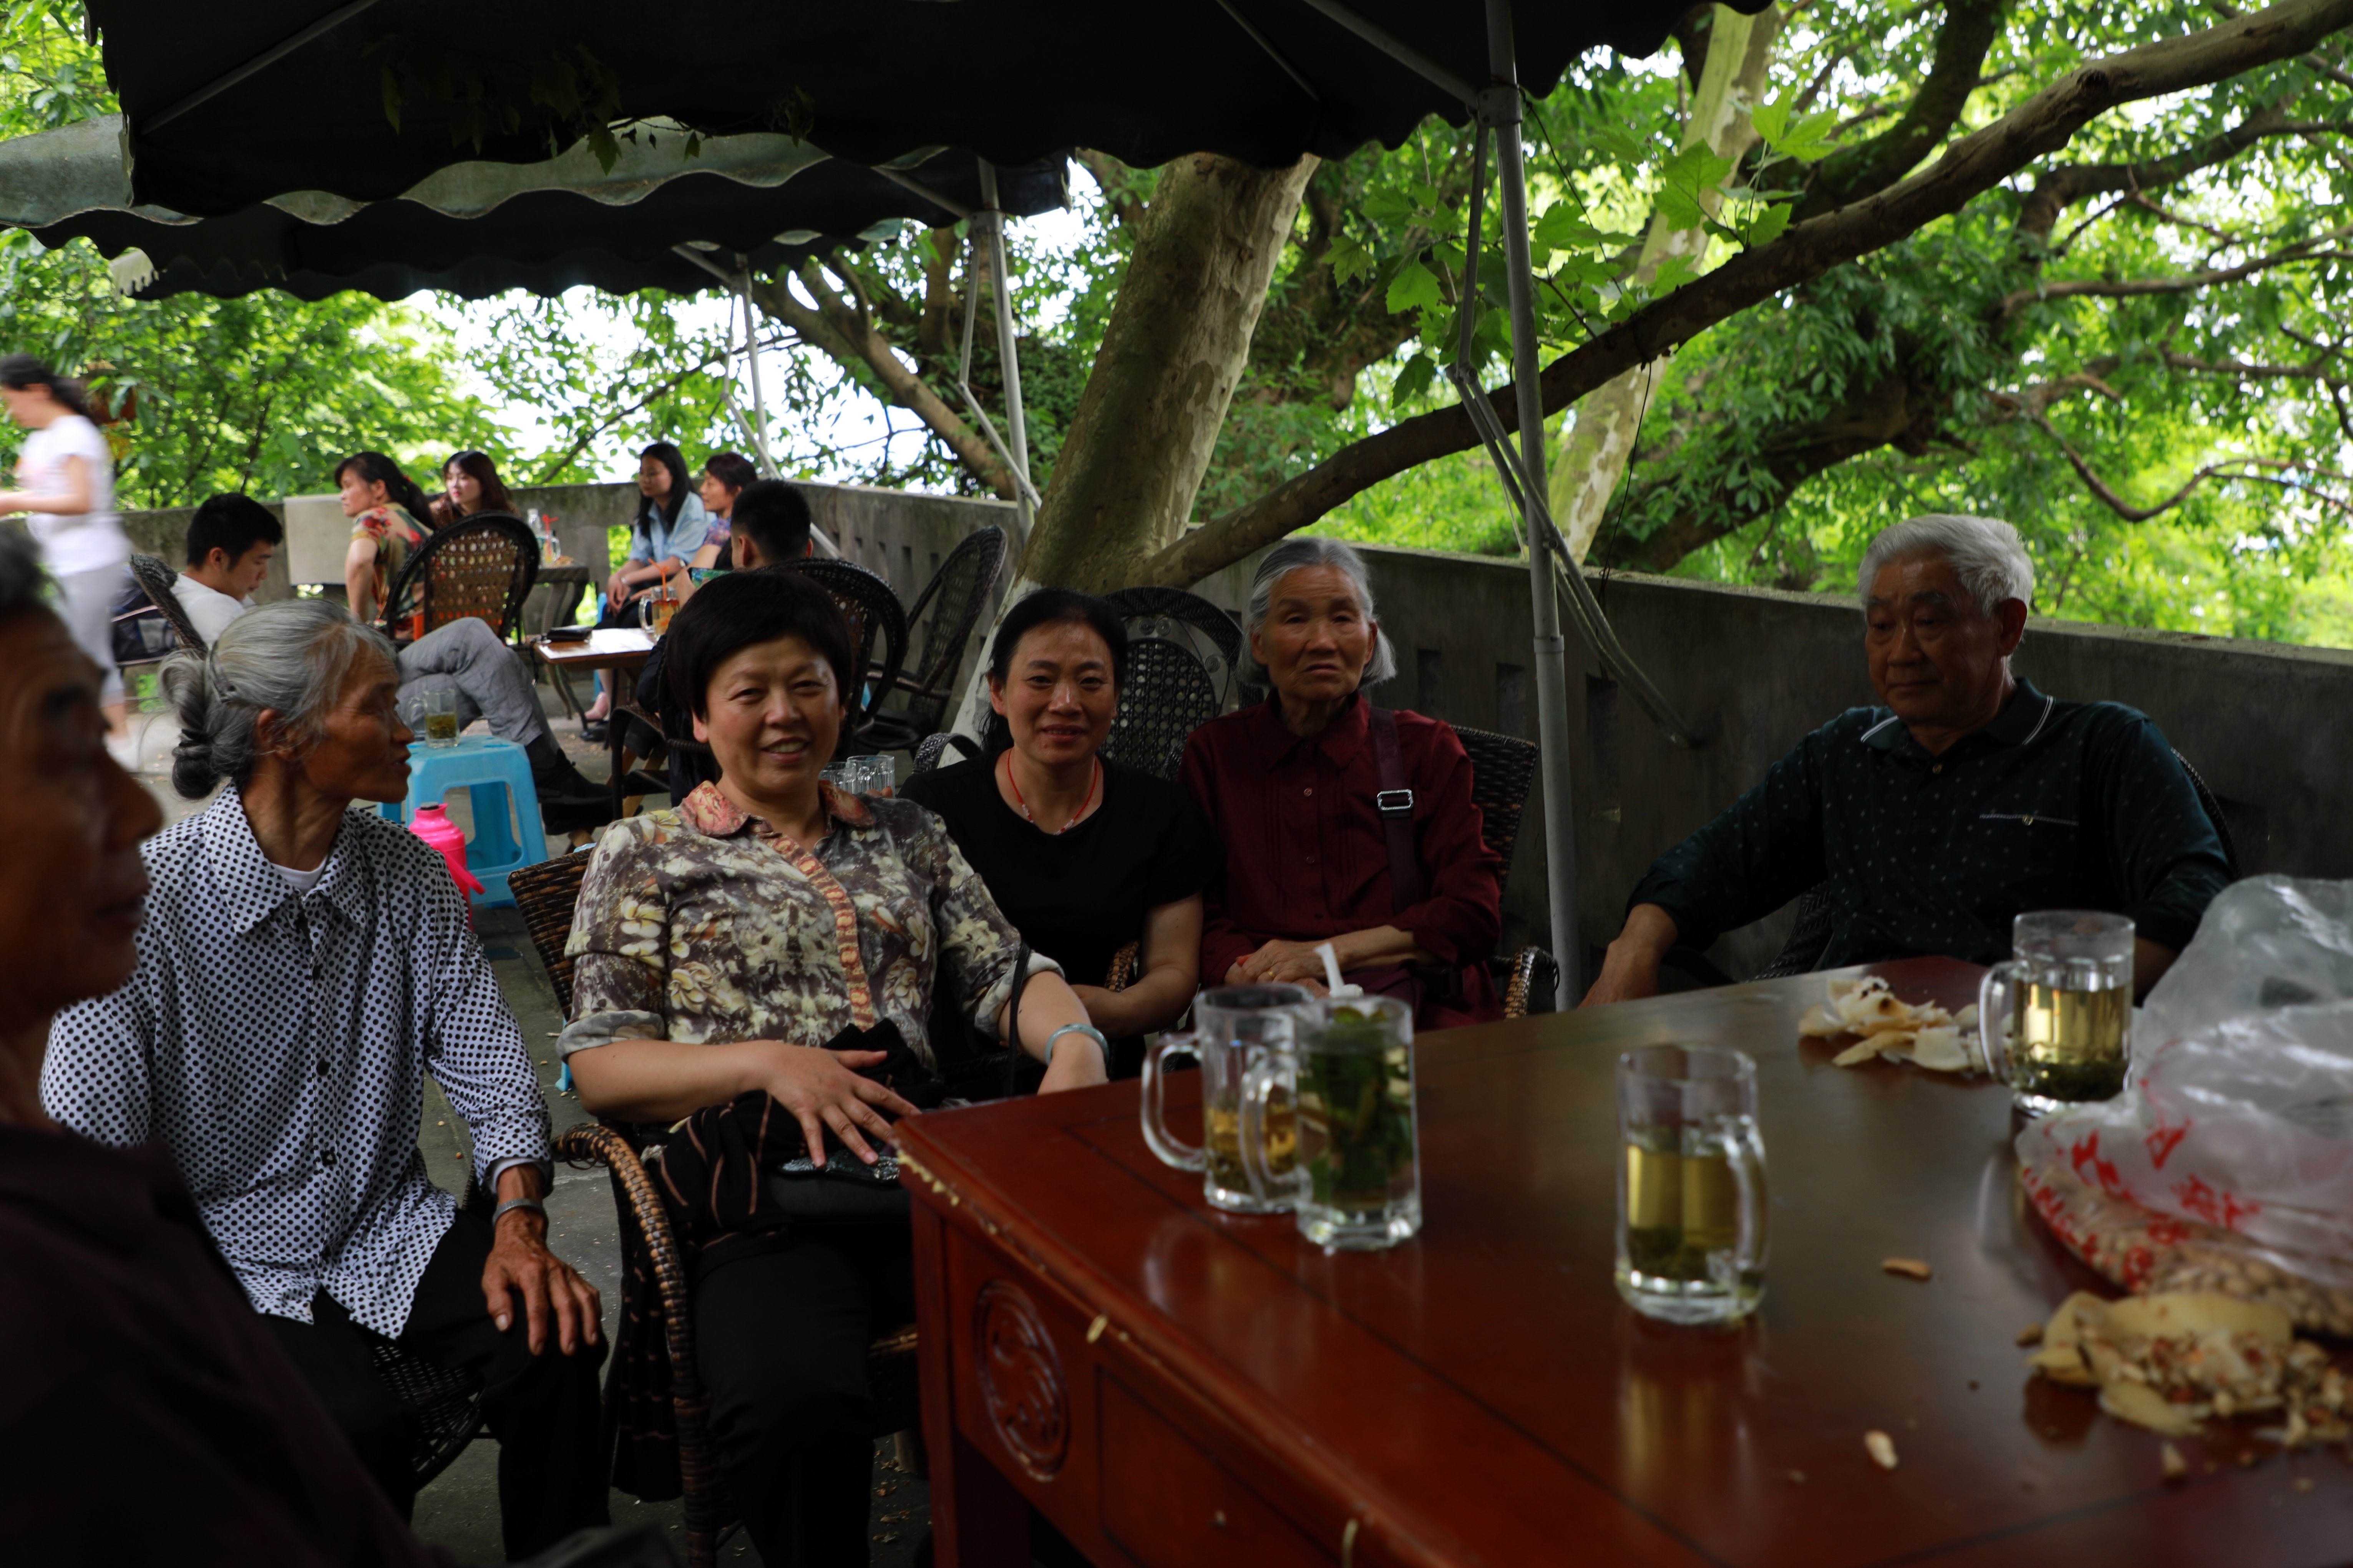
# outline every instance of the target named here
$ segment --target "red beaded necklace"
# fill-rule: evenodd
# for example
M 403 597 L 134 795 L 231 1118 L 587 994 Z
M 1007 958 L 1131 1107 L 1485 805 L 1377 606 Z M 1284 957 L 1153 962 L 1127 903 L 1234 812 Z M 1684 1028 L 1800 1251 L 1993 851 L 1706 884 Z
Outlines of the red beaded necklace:
M 1099 756 L 1092 759 L 1093 763 L 1089 791 L 1078 810 L 1056 833 L 1067 833 L 1087 816 L 1103 781 L 1103 772 Z M 1002 755 L 1006 780 L 1014 795 L 1016 805 L 1026 820 L 1035 826 L 1036 818 L 1023 798 L 1012 766 L 1009 751 Z

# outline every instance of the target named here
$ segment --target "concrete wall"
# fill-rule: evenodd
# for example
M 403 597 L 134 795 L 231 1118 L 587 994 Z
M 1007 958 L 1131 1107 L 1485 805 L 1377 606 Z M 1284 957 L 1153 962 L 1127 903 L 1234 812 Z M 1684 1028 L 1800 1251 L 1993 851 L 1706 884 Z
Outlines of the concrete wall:
M 1859 611 L 1843 599 L 1623 574 L 1596 582 L 1596 591 L 1629 652 L 1706 740 L 1697 752 L 1670 746 L 1571 634 L 1570 707 L 1580 934 L 1589 952 L 1616 933 L 1627 891 L 1654 857 L 1722 809 L 1806 732 L 1846 707 L 1872 701 L 1863 665 Z M 2040 621 L 2031 626 L 2016 667 L 2043 689 L 2070 699 L 2120 700 L 2148 712 L 2221 796 L 2246 871 L 2353 878 L 2353 820 L 2336 795 L 2353 777 L 2353 652 Z M 1379 698 L 1469 725 L 1534 738 L 1527 574 L 1516 562 L 1400 549 L 1367 549 L 1384 626 L 1397 646 L 1400 673 Z M 909 601 L 968 530 L 1010 518 L 1007 505 L 862 488 L 808 486 L 816 518 L 849 556 L 887 577 Z M 636 502 L 632 484 L 520 490 L 519 503 L 558 512 L 568 550 L 584 555 L 582 527 L 625 528 Z M 1506 942 L 1547 939 L 1542 815 L 1532 803 L 1504 893 Z M 1722 939 L 1715 955 L 1733 973 L 1754 971 L 1778 951 L 1788 911 Z M 126 519 L 142 547 L 177 561 L 187 511 Z M 1243 562 L 1197 586 L 1206 597 L 1239 613 L 1255 560 Z

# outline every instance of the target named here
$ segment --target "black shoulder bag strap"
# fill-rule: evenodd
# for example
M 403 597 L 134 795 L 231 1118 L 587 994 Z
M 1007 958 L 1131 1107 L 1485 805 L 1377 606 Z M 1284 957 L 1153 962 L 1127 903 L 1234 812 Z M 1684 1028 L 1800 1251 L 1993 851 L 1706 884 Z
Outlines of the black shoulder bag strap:
M 1413 840 L 1412 816 L 1415 796 L 1408 783 L 1401 754 L 1395 711 L 1373 706 L 1366 711 L 1379 787 L 1375 802 L 1383 824 L 1391 874 L 1393 908 L 1399 912 L 1421 901 L 1425 895 L 1425 879 Z

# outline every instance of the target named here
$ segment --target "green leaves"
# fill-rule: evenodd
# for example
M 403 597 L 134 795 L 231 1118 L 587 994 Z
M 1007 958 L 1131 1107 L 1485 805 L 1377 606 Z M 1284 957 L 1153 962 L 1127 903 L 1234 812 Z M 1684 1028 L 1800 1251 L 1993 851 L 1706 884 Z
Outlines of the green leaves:
M 1660 187 L 1654 209 L 1656 215 L 1675 227 L 1720 229 L 1705 208 L 1704 198 L 1710 195 L 1721 196 L 1719 187 L 1733 169 L 1733 162 L 1712 152 L 1704 143 L 1694 142 L 1671 157 L 1660 170 Z
M 1827 109 L 1800 116 L 1795 115 L 1795 99 L 1785 94 L 1780 100 L 1754 109 L 1749 119 L 1762 141 L 1778 155 L 1808 163 L 1818 161 L 1836 149 L 1831 138 L 1841 118 L 1836 110 Z
M 1385 298 L 1386 308 L 1392 313 L 1436 308 L 1442 300 L 1442 287 L 1436 274 L 1422 261 L 1416 258 L 1402 265 L 1391 279 Z

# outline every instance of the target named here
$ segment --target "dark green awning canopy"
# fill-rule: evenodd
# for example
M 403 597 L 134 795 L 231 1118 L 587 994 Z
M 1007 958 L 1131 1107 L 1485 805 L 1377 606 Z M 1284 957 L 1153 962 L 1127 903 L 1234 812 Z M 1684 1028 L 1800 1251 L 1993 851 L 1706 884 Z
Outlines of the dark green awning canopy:
M 110 258 L 136 248 L 151 260 L 153 281 L 136 289 L 148 297 L 192 290 L 230 296 L 269 286 L 314 300 L 349 287 L 390 299 L 433 288 L 478 298 L 517 287 L 545 294 L 583 283 L 621 293 L 648 287 L 693 293 L 750 268 L 767 273 L 840 243 L 892 235 L 902 219 L 934 226 L 953 222 L 956 214 L 881 170 L 832 159 L 805 141 L 762 133 L 704 140 L 689 158 L 686 135 L 670 127 L 639 127 L 607 170 L 582 146 L 532 165 L 470 161 L 439 170 L 392 200 L 365 204 L 316 191 L 295 192 L 225 216 L 195 219 L 163 207 L 126 205 L 119 118 L 109 117 L 0 144 L 0 223 L 26 227 L 48 246 L 87 237 Z M 907 158 L 896 172 L 960 208 L 982 205 L 977 162 L 970 153 L 932 151 Z M 999 173 L 999 203 L 1024 216 L 1062 205 L 1065 164 L 1060 157 Z
M 593 118 L 672 119 L 712 135 L 798 134 L 846 160 L 878 163 L 930 146 L 959 146 L 1009 167 L 1079 144 L 1103 150 L 1138 167 L 1207 150 L 1267 167 L 1401 140 L 1428 115 L 1466 123 L 1463 100 L 1303 0 L 680 0 L 657 9 L 610 0 L 355 0 L 339 6 L 323 0 L 88 0 L 110 79 L 128 116 L 134 199 L 198 215 L 231 214 L 290 190 L 323 190 L 367 201 L 396 196 L 454 158 L 539 161 Z M 1571 60 L 1598 44 L 1639 56 L 1655 50 L 1689 0 L 1511 0 L 1520 83 L 1546 93 Z M 1488 19 L 1472 0 L 1354 0 L 1349 9 L 1463 83 L 1488 81 Z M 548 106 L 567 92 L 582 95 L 582 114 Z M 385 109 L 388 81 L 398 104 L 397 130 Z

